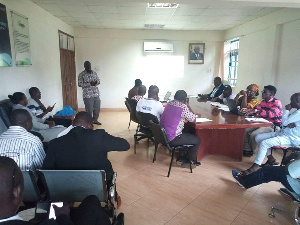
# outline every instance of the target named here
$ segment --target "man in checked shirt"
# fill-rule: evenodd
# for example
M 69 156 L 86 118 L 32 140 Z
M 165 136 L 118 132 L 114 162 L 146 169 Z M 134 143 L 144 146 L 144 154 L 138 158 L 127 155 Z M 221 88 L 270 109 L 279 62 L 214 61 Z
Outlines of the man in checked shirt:
M 84 66 L 85 70 L 79 74 L 78 79 L 78 87 L 82 87 L 83 93 L 83 99 L 85 106 L 86 112 L 90 114 L 92 116 L 93 120 L 93 124 L 100 125 L 102 124 L 98 121 L 98 119 L 100 111 L 100 106 L 101 102 L 100 97 L 99 90 L 97 86 L 100 84 L 100 80 L 96 72 L 94 72 L 91 68 L 91 63 L 88 61 L 84 61 Z

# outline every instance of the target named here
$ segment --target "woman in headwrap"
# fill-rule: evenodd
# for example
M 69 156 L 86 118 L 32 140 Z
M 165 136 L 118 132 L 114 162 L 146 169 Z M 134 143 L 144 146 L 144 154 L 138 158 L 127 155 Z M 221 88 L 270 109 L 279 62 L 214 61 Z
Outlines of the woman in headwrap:
M 259 95 L 259 86 L 256 84 L 252 84 L 247 87 L 246 92 L 245 90 L 241 90 L 237 95 L 235 98 L 235 102 L 236 101 L 238 106 L 240 106 L 240 111 L 244 113 L 245 113 L 248 111 L 252 111 L 260 102 L 257 96 Z

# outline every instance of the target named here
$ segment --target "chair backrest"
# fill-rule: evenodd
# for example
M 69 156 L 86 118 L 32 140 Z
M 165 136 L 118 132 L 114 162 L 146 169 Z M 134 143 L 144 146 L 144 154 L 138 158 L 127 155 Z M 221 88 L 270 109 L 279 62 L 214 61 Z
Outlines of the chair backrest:
M 157 124 L 159 123 L 158 118 L 152 114 L 148 113 L 138 112 L 137 119 L 138 117 L 139 124 L 145 127 L 150 127 L 150 123 L 149 125 L 150 120 Z
M 12 108 L 13 104 L 10 99 L 6 99 L 1 101 L 0 102 L 0 116 L 4 123 L 7 127 L 8 128 L 11 124 L 9 118 L 10 115 L 12 111 Z
M 3 132 L 7 131 L 8 127 L 6 125 L 3 121 L 1 117 L 0 118 L 0 134 L 5 133 Z
M 36 202 L 40 200 L 41 200 L 41 195 L 35 179 L 32 171 L 26 170 L 25 172 L 23 169 L 22 173 L 24 180 L 24 187 L 23 202 Z
M 136 108 L 137 104 L 136 100 L 132 99 L 128 99 L 126 100 L 130 109 L 130 119 L 135 122 L 138 123 L 138 119 L 136 115 Z
M 130 107 L 128 103 L 128 98 L 126 96 L 125 101 L 125 103 L 126 107 L 130 113 Z
M 41 176 L 47 189 L 48 194 L 51 201 L 81 202 L 85 199 L 84 198 L 90 195 L 96 195 L 101 202 L 106 202 L 108 198 L 107 189 L 106 178 L 105 171 L 101 170 L 39 170 Z
M 167 134 L 165 130 L 162 126 L 158 124 L 153 122 L 154 121 L 150 121 L 149 124 L 156 143 L 159 144 L 159 143 L 168 147 L 169 149 L 169 139 Z

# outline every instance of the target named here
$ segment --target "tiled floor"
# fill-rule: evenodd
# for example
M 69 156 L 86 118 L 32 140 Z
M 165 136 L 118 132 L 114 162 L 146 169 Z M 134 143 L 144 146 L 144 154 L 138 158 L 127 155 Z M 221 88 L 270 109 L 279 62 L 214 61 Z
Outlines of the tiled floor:
M 252 163 L 254 158 L 244 158 L 242 163 L 236 162 L 227 158 L 208 156 L 202 160 L 202 165 L 193 170 L 192 175 L 187 168 L 181 168 L 174 163 L 169 179 L 167 175 L 168 168 L 171 157 L 165 147 L 159 147 L 156 163 L 152 163 L 154 146 L 147 147 L 147 141 L 141 141 L 137 147 L 137 155 L 133 151 L 133 136 L 137 124 L 133 122 L 128 130 L 129 112 L 101 112 L 99 121 L 103 124 L 95 128 L 103 128 L 110 134 L 127 139 L 131 145 L 131 149 L 126 152 L 110 152 L 109 157 L 114 169 L 118 173 L 117 184 L 117 189 L 122 199 L 122 205 L 119 211 L 125 212 L 125 224 L 130 225 L 158 225 L 162 224 L 171 225 L 230 224 L 293 224 L 293 212 L 297 206 L 290 198 L 279 193 L 280 184 L 274 182 L 255 187 L 248 190 L 242 189 L 233 179 L 231 173 L 232 168 L 247 169 Z M 278 207 L 287 211 L 287 215 L 277 214 L 273 220 L 268 215 L 272 206 Z M 280 160 L 280 154 L 276 155 Z
M 279 193 L 280 184 L 274 182 L 255 187 L 248 190 L 241 188 L 233 179 L 231 173 L 232 168 L 245 169 L 252 164 L 254 158 L 245 158 L 241 163 L 225 158 L 214 156 L 208 156 L 201 161 L 202 165 L 193 170 L 192 175 L 187 168 L 181 168 L 174 163 L 169 179 L 167 174 L 171 157 L 165 147 L 159 147 L 156 163 L 152 163 L 154 146 L 147 147 L 147 141 L 141 141 L 137 147 L 137 155 L 133 150 L 133 136 L 137 125 L 133 122 L 128 130 L 129 112 L 101 112 L 99 120 L 103 125 L 94 127 L 104 129 L 110 134 L 127 139 L 132 146 L 128 152 L 110 152 L 109 157 L 114 169 L 118 173 L 117 184 L 117 189 L 122 199 L 122 205 L 118 212 L 125 212 L 125 225 L 204 225 L 227 224 L 238 225 L 255 224 L 259 225 L 266 224 L 293 224 L 293 212 L 297 206 L 290 198 Z M 276 214 L 276 218 L 272 219 L 268 215 L 272 206 L 276 206 L 286 211 L 288 215 Z M 280 154 L 275 156 L 280 160 Z

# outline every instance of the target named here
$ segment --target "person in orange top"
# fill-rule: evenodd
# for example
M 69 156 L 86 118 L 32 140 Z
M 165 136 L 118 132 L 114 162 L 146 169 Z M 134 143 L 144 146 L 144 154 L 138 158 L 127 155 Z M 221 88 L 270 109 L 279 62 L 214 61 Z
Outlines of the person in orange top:
M 256 84 L 252 84 L 247 87 L 246 91 L 244 90 L 242 90 L 236 95 L 235 100 L 238 106 L 240 106 L 240 111 L 244 113 L 246 113 L 250 111 L 253 111 L 256 106 L 260 104 L 260 102 L 257 96 L 259 95 L 259 86 Z

